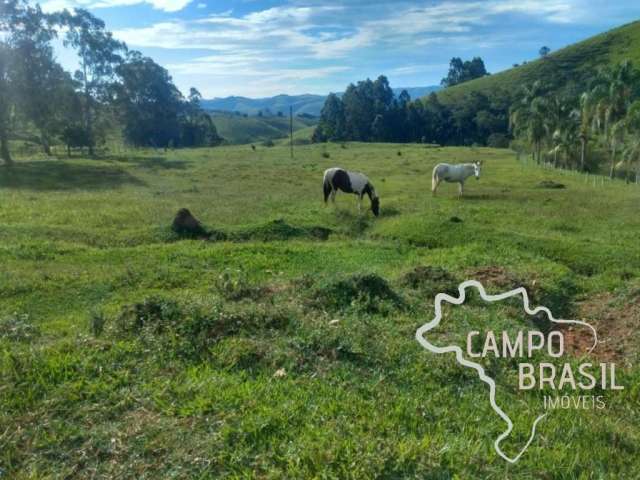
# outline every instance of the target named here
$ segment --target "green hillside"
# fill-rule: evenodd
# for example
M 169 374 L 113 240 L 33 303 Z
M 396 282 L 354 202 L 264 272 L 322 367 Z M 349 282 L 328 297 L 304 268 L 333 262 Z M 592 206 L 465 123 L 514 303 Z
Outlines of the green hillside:
M 220 113 L 213 114 L 213 121 L 220 135 L 227 141 L 232 144 L 243 144 L 281 138 L 289 136 L 289 117 L 267 117 L 251 116 L 245 117 L 240 115 Z M 293 126 L 294 132 L 308 127 L 314 124 L 314 120 L 301 117 L 294 117 Z
M 444 89 L 438 94 L 441 101 L 445 103 L 454 103 L 462 97 L 472 92 L 480 92 L 490 97 L 506 92 L 511 94 L 517 92 L 521 85 L 540 80 L 558 79 L 557 84 L 568 84 L 579 81 L 588 75 L 592 75 L 598 67 L 614 64 L 627 59 L 640 66 L 640 21 L 636 21 L 569 46 L 552 53 L 548 56 L 502 72 Z

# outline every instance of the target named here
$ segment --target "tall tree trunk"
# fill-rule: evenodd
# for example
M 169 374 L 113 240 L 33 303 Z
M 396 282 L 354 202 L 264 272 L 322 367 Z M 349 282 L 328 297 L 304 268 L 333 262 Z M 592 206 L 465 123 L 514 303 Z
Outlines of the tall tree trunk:
M 580 170 L 584 171 L 585 164 L 586 150 L 586 143 L 587 143 L 585 138 L 581 138 L 581 151 Z
M 609 175 L 612 180 L 614 177 L 615 164 L 616 150 L 616 145 L 614 144 L 612 148 L 611 157 L 611 162 L 610 173 Z
M 84 107 L 85 111 L 85 125 L 86 131 L 88 138 L 88 142 L 89 156 L 94 156 L 93 139 L 92 125 L 91 110 L 90 106 L 91 98 L 89 90 L 89 85 L 87 77 L 87 71 L 86 64 L 83 60 L 84 95 L 85 93 L 85 103 Z
M 13 161 L 11 157 L 9 149 L 8 140 L 6 133 L 3 129 L 0 133 L 0 157 L 4 162 L 7 167 L 13 165 Z
M 41 135 L 41 144 L 44 152 L 47 156 L 51 156 L 51 151 L 50 144 L 47 137 L 45 135 Z

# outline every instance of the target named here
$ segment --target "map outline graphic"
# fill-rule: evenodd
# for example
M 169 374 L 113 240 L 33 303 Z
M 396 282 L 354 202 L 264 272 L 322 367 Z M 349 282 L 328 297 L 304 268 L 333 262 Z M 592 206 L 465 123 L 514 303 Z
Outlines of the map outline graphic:
M 442 301 L 455 305 L 461 305 L 465 301 L 467 288 L 472 287 L 476 288 L 483 300 L 490 303 L 504 300 L 511 297 L 522 296 L 524 310 L 530 315 L 534 315 L 540 312 L 544 312 L 551 322 L 562 324 L 577 324 L 590 328 L 593 334 L 594 340 L 593 344 L 587 353 L 591 353 L 598 343 L 597 331 L 591 324 L 580 320 L 574 320 L 556 319 L 548 308 L 540 306 L 531 309 L 529 301 L 529 296 L 524 286 L 503 293 L 490 295 L 486 291 L 481 283 L 476 280 L 466 280 L 458 286 L 459 297 L 455 297 L 444 293 L 438 293 L 435 298 L 435 316 L 431 321 L 424 324 L 416 330 L 415 337 L 422 347 L 435 354 L 455 353 L 456 360 L 460 365 L 471 368 L 477 372 L 481 380 L 489 385 L 489 397 L 490 405 L 497 414 L 501 418 L 507 423 L 507 428 L 494 442 L 494 447 L 499 456 L 508 462 L 514 464 L 519 460 L 534 439 L 537 425 L 547 414 L 539 415 L 534 421 L 528 441 L 515 457 L 510 457 L 504 453 L 500 447 L 500 443 L 510 434 L 513 428 L 513 423 L 510 418 L 497 404 L 495 400 L 496 385 L 494 380 L 486 374 L 484 368 L 480 364 L 464 359 L 462 350 L 459 346 L 451 345 L 440 347 L 432 344 L 425 338 L 425 334 L 439 325 L 442 318 Z

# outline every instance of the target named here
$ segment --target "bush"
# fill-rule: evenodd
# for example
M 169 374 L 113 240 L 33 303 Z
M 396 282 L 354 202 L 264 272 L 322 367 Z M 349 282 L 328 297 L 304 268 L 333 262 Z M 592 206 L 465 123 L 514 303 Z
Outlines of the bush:
M 494 148 L 509 148 L 510 141 L 507 135 L 503 133 L 492 133 L 487 139 L 487 146 Z
M 268 147 L 268 148 L 276 146 L 272 139 L 268 139 L 262 142 L 262 144 L 263 147 Z

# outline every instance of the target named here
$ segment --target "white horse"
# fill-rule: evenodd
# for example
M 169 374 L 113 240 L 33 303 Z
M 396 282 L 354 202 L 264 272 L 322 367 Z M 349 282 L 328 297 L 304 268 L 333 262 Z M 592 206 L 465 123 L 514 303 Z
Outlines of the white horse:
M 348 193 L 356 194 L 358 198 L 358 210 L 360 213 L 363 195 L 367 194 L 371 202 L 371 209 L 376 217 L 379 213 L 379 198 L 373 186 L 367 177 L 363 173 L 347 171 L 341 168 L 329 168 L 324 172 L 323 183 L 324 200 L 325 204 L 330 196 L 332 202 L 335 202 L 335 197 L 338 190 Z
M 464 183 L 467 178 L 473 175 L 479 180 L 482 161 L 478 161 L 478 162 L 453 165 L 445 163 L 438 164 L 434 167 L 432 175 L 432 194 L 436 196 L 436 191 L 440 183 L 444 181 L 451 183 L 459 182 L 459 197 L 463 194 Z

